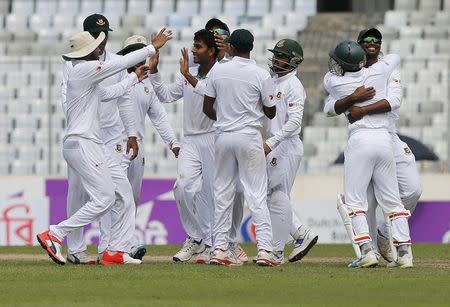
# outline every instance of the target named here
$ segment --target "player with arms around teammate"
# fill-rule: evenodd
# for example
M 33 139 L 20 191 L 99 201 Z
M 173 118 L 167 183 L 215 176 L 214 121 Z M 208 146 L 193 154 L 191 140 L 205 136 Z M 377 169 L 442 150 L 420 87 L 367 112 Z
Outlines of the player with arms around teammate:
M 391 138 L 388 132 L 388 122 L 387 113 L 381 114 L 371 114 L 354 123 L 349 124 L 349 137 L 345 152 L 344 176 L 345 206 L 350 217 L 354 235 L 354 243 L 358 245 L 362 256 L 351 264 L 350 267 L 372 267 L 378 265 L 378 261 L 372 246 L 366 216 L 368 208 L 367 191 L 370 181 L 372 181 L 377 199 L 385 214 L 391 219 L 392 227 L 392 233 L 399 255 L 398 262 L 401 267 L 412 267 L 412 260 L 411 243 L 407 218 L 409 214 L 401 202 L 396 178 L 395 165 Z M 356 88 L 363 86 L 375 90 L 375 96 L 370 100 L 358 103 L 358 106 L 376 105 L 384 102 L 387 91 L 387 81 L 393 70 L 398 66 L 400 59 L 398 55 L 388 55 L 368 68 L 364 68 L 366 57 L 364 50 L 356 42 L 348 41 L 343 41 L 330 51 L 330 71 L 324 76 L 324 85 L 329 94 L 336 99 L 341 99 L 353 93 Z M 335 104 L 336 111 L 345 108 L 342 104 Z
M 157 69 L 158 55 L 154 56 L 150 61 L 150 80 L 157 95 L 162 103 L 173 102 L 183 98 L 183 130 L 184 136 L 178 161 L 178 174 L 174 189 L 174 193 L 183 226 L 188 236 L 180 251 L 173 256 L 174 262 L 184 262 L 190 260 L 194 255 L 198 255 L 196 262 L 204 263 L 209 261 L 210 247 L 212 245 L 211 226 L 214 210 L 213 183 L 214 167 L 214 122 L 202 113 L 203 100 L 205 87 L 203 83 L 208 79 L 208 74 L 216 62 L 216 51 L 213 33 L 204 29 L 194 33 L 194 44 L 192 50 L 195 63 L 200 64 L 189 68 L 188 52 L 186 48 L 182 50 L 182 58 L 180 62 L 180 72 L 177 76 L 175 82 L 171 84 L 164 84 Z
M 243 191 L 253 217 L 255 227 L 258 250 L 256 261 L 257 265 L 265 265 L 274 266 L 279 264 L 272 252 L 272 230 L 269 212 L 267 206 L 267 173 L 262 138 L 260 131 L 264 114 L 271 119 L 277 114 L 275 104 L 272 99 L 273 91 L 272 82 L 269 73 L 256 65 L 255 61 L 250 59 L 250 52 L 253 48 L 254 37 L 248 30 L 238 29 L 233 32 L 229 38 L 232 60 L 226 63 L 215 66 L 208 81 L 203 107 L 203 111 L 209 118 L 216 120 L 215 157 L 216 166 L 214 184 L 214 194 L 216 201 L 213 232 L 214 244 L 214 249 L 210 264 L 237 265 L 242 264 L 230 250 L 228 238 L 232 223 L 231 216 L 236 189 L 238 181 L 242 185 Z M 213 108 L 216 102 L 216 110 Z
M 397 134 L 396 121 L 399 117 L 397 111 L 401 107 L 403 91 L 401 83 L 401 78 L 399 70 L 395 69 L 390 76 L 388 82 L 388 90 L 386 100 L 379 104 L 359 107 L 352 105 L 361 100 L 367 100 L 373 97 L 374 93 L 367 89 L 358 89 L 348 97 L 342 98 L 347 100 L 351 106 L 348 110 L 348 119 L 352 122 L 359 120 L 367 114 L 380 113 L 387 113 L 389 121 L 388 131 L 392 138 L 396 168 L 397 178 L 401 200 L 407 210 L 412 214 L 416 206 L 422 192 L 414 155 L 409 148 L 407 144 L 400 140 Z M 373 190 L 372 184 L 368 191 L 369 208 L 367 215 L 371 237 L 375 242 L 374 246 L 389 263 L 395 260 L 389 241 L 389 228 L 387 223 L 382 223 L 377 227 L 375 210 L 377 205 Z M 358 38 L 358 42 L 365 51 L 367 59 L 366 68 L 378 62 L 382 55 L 380 52 L 382 41 L 382 35 L 379 30 L 373 28 L 360 31 Z M 328 116 L 336 116 L 335 106 L 336 100 L 329 96 L 327 99 L 324 110 Z
M 137 112 L 136 121 L 137 137 L 138 145 L 140 149 L 137 158 L 131 161 L 130 165 L 127 170 L 128 178 L 131 184 L 133 190 L 133 194 L 136 205 L 140 203 L 140 196 L 145 163 L 144 141 L 145 137 L 145 119 L 147 115 L 163 140 L 169 147 L 175 156 L 178 157 L 180 146 L 170 125 L 166 111 L 155 94 L 151 82 L 147 79 L 145 79 L 134 85 L 131 91 L 131 100 L 135 103 Z M 124 55 L 147 46 L 147 41 L 145 37 L 138 35 L 133 35 L 125 40 L 124 48 L 117 54 Z M 139 70 L 146 63 L 144 61 L 127 70 L 131 74 Z
M 289 261 L 297 261 L 302 259 L 315 244 L 319 237 L 299 221 L 293 209 L 290 198 L 291 191 L 303 154 L 303 145 L 300 139 L 300 135 L 304 105 L 306 94 L 303 86 L 296 75 L 298 65 L 303 61 L 303 49 L 297 41 L 290 39 L 282 39 L 269 51 L 273 53 L 270 69 L 273 74 L 274 92 L 274 98 L 277 108 L 277 113 L 274 119 L 270 120 L 267 128 L 269 137 L 264 144 L 264 150 L 266 155 L 268 179 L 268 196 L 267 201 L 273 229 L 274 254 L 281 265 L 284 260 L 284 250 L 287 239 L 290 233 L 296 241 L 294 249 L 289 257 Z
M 129 203 L 123 199 L 132 195 L 130 186 L 128 195 L 124 195 L 117 187 L 116 182 L 128 182 L 121 166 L 106 157 L 106 149 L 101 138 L 100 117 L 100 82 L 117 73 L 142 61 L 149 56 L 155 53 L 155 48 L 161 48 L 171 37 L 171 33 L 164 34 L 164 28 L 153 40 L 153 45 L 131 53 L 119 59 L 106 62 L 99 62 L 100 46 L 106 35 L 102 33 L 95 39 L 87 32 L 82 32 L 72 37 L 70 42 L 71 52 L 63 56 L 65 60 L 71 60 L 72 64 L 67 72 L 67 90 L 66 94 L 67 113 L 67 129 L 63 144 L 63 155 L 68 164 L 81 179 L 82 186 L 89 196 L 89 200 L 76 212 L 66 220 L 56 225 L 51 225 L 50 229 L 39 234 L 37 238 L 42 247 L 46 250 L 52 260 L 59 264 L 65 264 L 66 260 L 61 253 L 61 242 L 72 230 L 79 229 L 105 214 L 109 209 L 114 218 L 111 227 L 111 239 L 103 256 L 104 264 L 138 264 L 142 261 L 130 257 L 127 253 L 134 229 L 134 212 L 125 206 Z

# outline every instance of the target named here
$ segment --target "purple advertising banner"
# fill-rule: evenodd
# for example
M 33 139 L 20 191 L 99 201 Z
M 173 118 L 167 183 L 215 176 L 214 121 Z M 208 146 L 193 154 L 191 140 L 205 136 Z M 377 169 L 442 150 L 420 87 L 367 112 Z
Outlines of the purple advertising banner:
M 416 243 L 434 242 L 439 243 L 450 243 L 450 201 L 425 201 L 423 202 L 419 202 L 412 216 L 409 221 L 412 241 Z
M 141 203 L 137 206 L 136 223 L 136 234 L 142 243 L 147 244 L 180 244 L 185 240 L 186 236 L 180 221 L 177 206 L 172 193 L 172 188 L 174 183 L 174 179 L 144 179 L 142 184 Z M 56 224 L 67 218 L 66 213 L 67 187 L 67 179 L 47 179 L 45 188 L 46 195 L 49 199 L 50 215 L 50 224 Z M 98 223 L 94 223 L 85 227 L 85 241 L 89 244 L 97 244 L 99 233 Z

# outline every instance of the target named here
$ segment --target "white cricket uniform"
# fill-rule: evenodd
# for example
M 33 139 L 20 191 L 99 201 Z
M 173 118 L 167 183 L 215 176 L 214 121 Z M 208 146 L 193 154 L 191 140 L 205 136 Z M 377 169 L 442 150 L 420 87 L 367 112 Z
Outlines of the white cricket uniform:
M 173 130 L 169 122 L 166 111 L 160 102 L 153 89 L 151 82 L 147 78 L 133 86 L 131 93 L 132 100 L 135 104 L 137 110 L 136 119 L 137 139 L 139 146 L 138 156 L 133 160 L 132 160 L 128 169 L 128 178 L 133 190 L 134 199 L 136 204 L 140 203 L 140 196 L 145 164 L 145 147 L 144 143 L 145 135 L 145 119 L 147 115 L 165 143 L 171 148 L 180 147 Z
M 214 248 L 228 249 L 228 237 L 232 223 L 231 217 L 234 198 L 238 181 L 242 186 L 243 191 L 253 217 L 253 221 L 256 229 L 256 237 L 258 248 L 272 251 L 272 230 L 269 212 L 267 206 L 267 173 L 262 138 L 260 131 L 264 115 L 263 106 L 271 107 L 275 105 L 274 101 L 269 98 L 273 96 L 272 80 L 269 73 L 256 65 L 254 60 L 234 56 L 231 61 L 214 67 L 208 81 L 205 95 L 216 98 L 216 111 L 217 115 L 215 145 L 215 161 L 216 165 L 214 185 L 214 194 L 216 202 L 216 207 L 214 213 L 214 221 L 213 234 Z
M 393 146 L 395 163 L 400 196 L 405 209 L 413 213 L 422 192 L 419 175 L 416 164 L 414 155 L 406 143 L 400 140 L 397 134 L 396 122 L 399 118 L 398 111 L 402 102 L 403 91 L 401 83 L 401 77 L 399 69 L 395 69 L 390 76 L 387 85 L 387 100 L 391 107 L 391 111 L 387 113 L 389 122 L 388 127 L 389 134 L 391 135 Z M 368 189 L 368 207 L 367 216 L 370 234 L 373 241 L 374 248 L 377 248 L 376 240 L 377 236 L 377 225 L 376 212 L 377 202 L 374 193 L 372 181 Z M 328 116 L 337 116 L 334 107 L 336 101 L 333 97 L 328 96 L 326 101 L 324 110 Z M 382 223 L 381 229 L 384 235 L 389 235 L 383 231 L 387 228 Z
M 365 116 L 360 120 L 349 125 L 349 139 L 345 150 L 344 179 L 345 201 L 352 220 L 352 225 L 355 232 L 355 243 L 362 244 L 371 241 L 367 220 L 365 214 L 368 209 L 367 190 L 371 179 L 373 183 L 376 197 L 385 214 L 391 218 L 394 241 L 398 244 L 410 244 L 409 227 L 406 219 L 409 215 L 401 202 L 397 183 L 392 141 L 391 137 L 388 131 L 389 122 L 388 115 L 384 113 Z M 364 68 L 357 72 L 347 72 L 341 77 L 328 72 L 324 78 L 324 87 L 334 99 L 341 99 L 351 94 L 358 86 L 374 87 L 376 94 L 374 98 L 368 101 L 356 104 L 356 106 L 363 106 L 372 104 L 387 97 L 387 81 L 392 72 L 398 65 L 400 61 L 399 56 L 390 54 L 368 68 Z
M 211 223 L 213 215 L 214 205 L 213 188 L 212 184 L 214 172 L 214 121 L 210 120 L 202 111 L 204 95 L 202 91 L 206 88 L 201 84 L 206 80 L 199 80 L 195 89 L 179 72 L 174 83 L 167 85 L 162 83 L 160 74 L 156 73 L 149 76 L 156 94 L 162 103 L 173 102 L 183 98 L 183 132 L 184 136 L 178 159 L 178 174 L 174 189 L 174 195 L 177 203 L 181 221 L 188 236 L 197 241 L 204 240 L 205 244 L 212 245 L 211 230 Z M 190 73 L 194 76 L 198 76 L 198 67 L 189 67 Z
M 296 70 L 281 77 L 277 76 L 273 78 L 274 88 L 274 99 L 277 109 L 276 117 L 268 122 L 267 129 L 269 137 L 265 142 L 272 150 L 266 157 L 267 164 L 268 184 L 268 196 L 267 201 L 272 223 L 273 233 L 273 247 L 275 251 L 283 251 L 289 234 L 293 229 L 293 217 L 294 213 L 290 198 L 290 194 L 303 154 L 303 145 L 300 139 L 301 126 L 306 95 L 304 88 L 300 81 L 296 75 Z M 295 232 L 302 224 L 296 219 L 300 225 L 296 224 Z
M 67 129 L 63 144 L 63 154 L 69 166 L 69 192 L 71 174 L 80 179 L 79 187 L 84 188 L 77 193 L 87 192 L 88 201 L 66 220 L 57 225 L 50 226 L 51 232 L 62 240 L 67 234 L 88 224 L 105 214 L 110 208 L 112 217 L 111 238 L 107 246 L 110 251 L 128 251 L 134 230 L 134 214 L 131 187 L 120 164 L 115 159 L 111 158 L 102 138 L 102 133 L 100 122 L 104 87 L 98 84 L 105 79 L 123 70 L 140 62 L 155 52 L 154 47 L 150 46 L 125 56 L 105 62 L 99 61 L 84 61 L 76 60 L 66 66 L 64 74 L 67 78 L 62 85 L 63 105 L 67 119 Z M 103 105 L 115 103 L 111 101 Z M 112 93 L 109 99 L 114 99 Z M 69 196 L 68 201 L 72 200 Z M 72 195 L 72 199 L 76 198 Z

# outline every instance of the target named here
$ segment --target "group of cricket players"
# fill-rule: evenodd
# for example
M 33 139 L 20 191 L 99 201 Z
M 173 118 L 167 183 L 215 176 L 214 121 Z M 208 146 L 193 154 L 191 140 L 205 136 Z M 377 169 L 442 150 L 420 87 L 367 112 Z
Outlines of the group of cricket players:
M 70 52 L 63 55 L 65 61 L 62 84 L 62 108 L 67 118 L 67 130 L 63 142 L 63 154 L 68 166 L 67 219 L 39 234 L 37 239 L 53 261 L 59 264 L 140 264 L 147 250 L 135 235 L 135 214 L 139 199 L 145 164 L 145 121 L 147 115 L 163 140 L 178 159 L 177 178 L 173 190 L 181 221 L 187 236 L 183 246 L 173 257 L 173 261 L 236 266 L 249 262 L 249 258 L 238 242 L 238 235 L 243 216 L 244 204 L 249 208 L 256 233 L 257 256 L 250 260 L 260 266 L 279 266 L 287 260 L 293 262 L 301 260 L 318 241 L 318 235 L 301 222 L 293 208 L 290 195 L 303 154 L 303 147 L 300 136 L 306 92 L 297 76 L 297 68 L 303 60 L 303 50 L 298 42 L 287 38 L 279 40 L 269 52 L 273 55 L 269 64 L 270 72 L 260 67 L 250 58 L 255 39 L 249 30 L 239 29 L 232 32 L 224 22 L 215 18 L 209 20 L 204 28 L 194 33 L 192 46 L 181 50 L 180 68 L 173 83 L 167 83 L 161 75 L 172 73 L 158 70 L 160 50 L 172 37 L 172 32 L 165 27 L 148 42 L 146 36 L 134 35 L 126 39 L 122 50 L 115 54 L 105 49 L 110 28 L 107 18 L 99 14 L 92 14 L 84 20 L 83 31 L 70 38 Z M 398 67 L 400 60 L 396 54 L 383 56 L 380 52 L 382 34 L 374 28 L 361 31 L 356 42 L 343 41 L 330 51 L 329 71 L 324 78 L 324 85 L 329 95 L 323 109 L 330 117 L 345 113 L 349 122 L 348 144 L 345 150 L 344 194 L 338 196 L 338 208 L 357 257 L 348 267 L 377 267 L 382 256 L 391 267 L 413 267 L 408 219 L 422 193 L 413 153 L 397 136 L 395 124 L 402 97 L 402 91 Z M 162 103 L 173 103 L 183 100 L 183 140 L 178 142 Z M 88 255 L 82 227 L 98 220 L 101 224 L 97 260 Z M 378 204 L 386 218 L 378 225 L 375 213 Z M 294 242 L 293 250 L 286 258 L 283 251 L 290 240 Z M 67 238 L 67 261 L 62 252 L 62 241 Z

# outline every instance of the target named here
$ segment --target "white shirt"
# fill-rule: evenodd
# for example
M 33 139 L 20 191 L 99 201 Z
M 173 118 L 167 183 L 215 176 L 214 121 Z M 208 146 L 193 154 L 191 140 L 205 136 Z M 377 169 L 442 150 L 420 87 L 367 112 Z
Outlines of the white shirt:
M 264 142 L 273 150 L 279 143 L 288 138 L 293 137 L 298 137 L 301 131 L 301 127 L 306 93 L 302 84 L 296 75 L 296 71 L 293 71 L 284 76 L 280 77 L 277 76 L 273 77 L 274 89 L 274 99 L 276 106 L 276 115 L 272 120 L 268 121 L 267 127 L 268 135 L 271 137 Z
M 388 81 L 387 86 L 387 95 L 386 99 L 389 103 L 391 107 L 391 111 L 387 113 L 388 117 L 389 123 L 388 129 L 390 133 L 397 133 L 396 122 L 399 118 L 398 111 L 402 103 L 403 91 L 401 83 L 401 77 L 399 69 L 395 69 L 391 74 Z M 327 96 L 324 107 L 324 112 L 329 116 L 337 116 L 335 109 L 335 104 L 337 100 L 330 95 Z
M 359 71 L 355 72 L 347 72 L 342 76 L 338 76 L 328 72 L 324 78 L 324 86 L 328 93 L 335 99 L 339 100 L 353 93 L 356 88 L 362 86 L 374 88 L 376 92 L 375 96 L 370 100 L 355 104 L 355 106 L 364 106 L 369 105 L 387 97 L 387 81 L 392 72 L 398 65 L 400 61 L 400 57 L 395 54 L 390 54 L 381 59 L 376 63 L 367 68 L 363 68 Z M 350 133 L 358 129 L 379 129 L 381 128 L 388 129 L 389 123 L 388 115 L 385 113 L 381 114 L 366 115 L 362 119 L 348 125 Z
M 145 137 L 145 118 L 147 114 L 164 142 L 171 147 L 180 147 L 176 139 L 175 134 L 168 120 L 167 113 L 154 92 L 151 82 L 147 78 L 134 86 L 131 92 L 132 99 L 137 107 L 136 125 L 137 131 L 137 140 L 143 141 Z
M 104 143 L 100 126 L 100 112 L 101 90 L 99 83 L 111 76 L 142 61 L 156 52 L 152 45 L 107 62 L 78 60 L 72 61 L 72 65 L 66 65 L 67 69 L 66 74 L 67 78 L 66 83 L 66 92 L 65 102 L 67 122 L 67 127 L 65 139 L 71 136 L 77 136 L 89 139 L 97 143 Z
M 215 126 L 218 132 L 225 132 L 238 131 L 242 132 L 246 129 L 260 129 L 262 125 L 263 111 L 263 106 L 271 107 L 275 105 L 273 98 L 273 84 L 269 72 L 257 66 L 254 60 L 235 56 L 231 61 L 215 66 L 210 75 L 207 85 L 205 95 L 216 98 L 216 111 L 217 119 Z
M 149 78 L 157 96 L 161 102 L 166 103 L 173 102 L 183 98 L 184 103 L 183 108 L 183 133 L 185 136 L 209 133 L 214 131 L 214 122 L 210 119 L 202 112 L 204 96 L 203 90 L 206 88 L 201 84 L 207 79 L 199 80 L 196 86 L 200 89 L 194 91 L 194 87 L 179 73 L 177 74 L 175 82 L 167 85 L 162 83 L 161 76 L 158 72 L 154 74 L 150 74 Z M 198 66 L 189 68 L 190 73 L 194 76 L 198 75 Z

